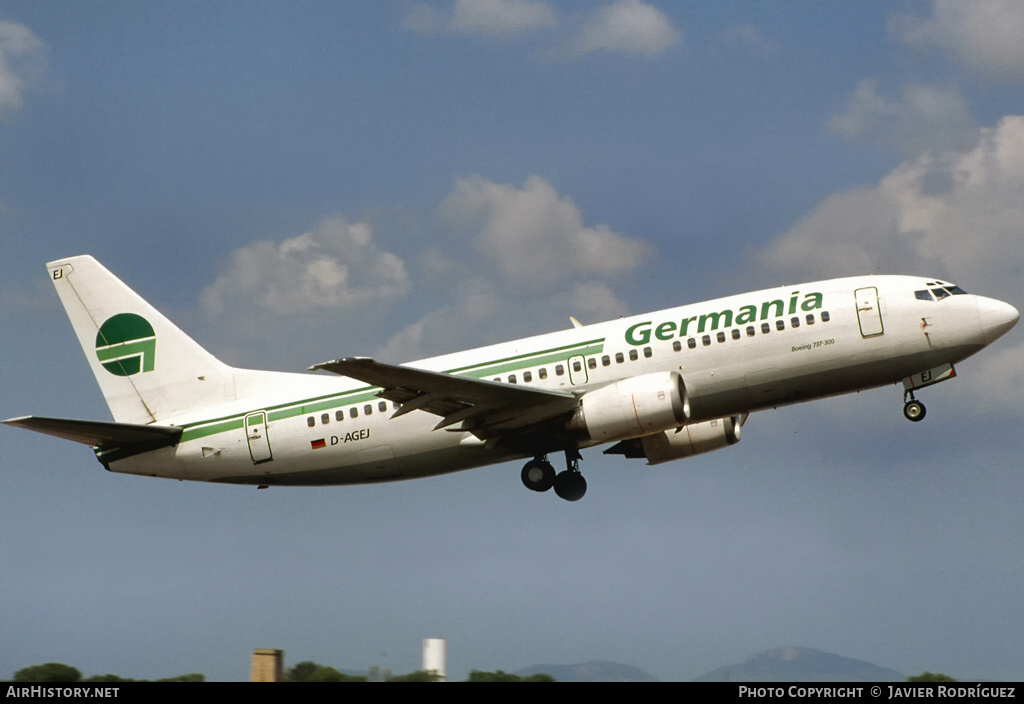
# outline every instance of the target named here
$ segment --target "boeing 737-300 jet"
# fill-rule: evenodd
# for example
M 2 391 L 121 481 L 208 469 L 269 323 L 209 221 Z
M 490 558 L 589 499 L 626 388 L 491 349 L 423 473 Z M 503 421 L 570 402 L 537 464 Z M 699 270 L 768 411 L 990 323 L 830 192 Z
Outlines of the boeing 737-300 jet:
M 90 445 L 107 470 L 138 475 L 261 486 L 354 484 L 424 477 L 523 458 L 522 481 L 532 491 L 554 490 L 563 500 L 578 501 L 587 489 L 579 467 L 581 449 L 614 442 L 605 452 L 643 460 L 652 465 L 720 449 L 737 442 L 750 412 L 903 382 L 905 418 L 920 422 L 926 413 L 915 391 L 955 376 L 954 365 L 992 343 L 1017 323 L 1019 311 L 1004 302 L 968 293 L 952 283 L 918 276 L 859 276 L 767 289 L 592 325 L 579 325 L 557 332 L 394 366 L 363 357 L 347 357 L 309 366 L 328 375 L 235 369 L 217 360 L 90 256 L 77 256 L 48 263 L 48 271 L 113 416 L 114 423 L 29 416 L 3 422 Z M 546 457 L 564 452 L 566 468 L 557 474 Z

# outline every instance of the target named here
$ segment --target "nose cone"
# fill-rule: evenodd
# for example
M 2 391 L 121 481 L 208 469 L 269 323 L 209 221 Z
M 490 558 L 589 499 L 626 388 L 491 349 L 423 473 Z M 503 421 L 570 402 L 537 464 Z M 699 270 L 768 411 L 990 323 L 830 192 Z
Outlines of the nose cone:
M 1010 330 L 1017 322 L 1019 318 L 1019 312 L 1015 307 L 999 300 L 979 296 L 978 304 L 981 326 L 986 344 L 990 344 Z

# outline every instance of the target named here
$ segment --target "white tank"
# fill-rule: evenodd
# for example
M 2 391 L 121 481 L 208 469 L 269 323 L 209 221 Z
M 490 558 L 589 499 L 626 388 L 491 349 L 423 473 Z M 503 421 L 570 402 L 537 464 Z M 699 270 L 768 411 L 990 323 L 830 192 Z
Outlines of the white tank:
M 428 638 L 423 640 L 423 664 L 422 669 L 425 671 L 435 671 L 440 677 L 440 681 L 446 681 L 446 640 L 442 639 Z

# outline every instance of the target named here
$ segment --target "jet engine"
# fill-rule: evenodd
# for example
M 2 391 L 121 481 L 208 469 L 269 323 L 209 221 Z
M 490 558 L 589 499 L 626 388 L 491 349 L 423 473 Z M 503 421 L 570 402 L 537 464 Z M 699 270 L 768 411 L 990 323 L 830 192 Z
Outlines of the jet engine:
M 684 381 L 679 373 L 673 372 L 647 374 L 623 380 L 585 394 L 567 426 L 571 433 L 583 435 L 587 440 L 597 443 L 634 438 L 680 426 L 690 418 L 690 405 Z
M 741 416 L 731 416 L 723 418 L 689 425 L 621 442 L 606 450 L 604 454 L 621 454 L 629 458 L 645 458 L 650 466 L 677 459 L 685 458 L 723 448 L 738 443 L 740 439 L 742 420 Z

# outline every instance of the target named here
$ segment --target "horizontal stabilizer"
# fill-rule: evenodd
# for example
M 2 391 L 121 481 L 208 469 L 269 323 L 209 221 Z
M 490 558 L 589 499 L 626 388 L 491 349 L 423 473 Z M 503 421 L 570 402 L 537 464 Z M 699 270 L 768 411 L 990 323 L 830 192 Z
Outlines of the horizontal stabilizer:
M 182 429 L 178 427 L 143 425 L 28 416 L 3 420 L 4 424 L 27 429 L 92 446 L 98 453 L 116 449 L 127 450 L 132 454 L 177 444 L 182 434 Z

